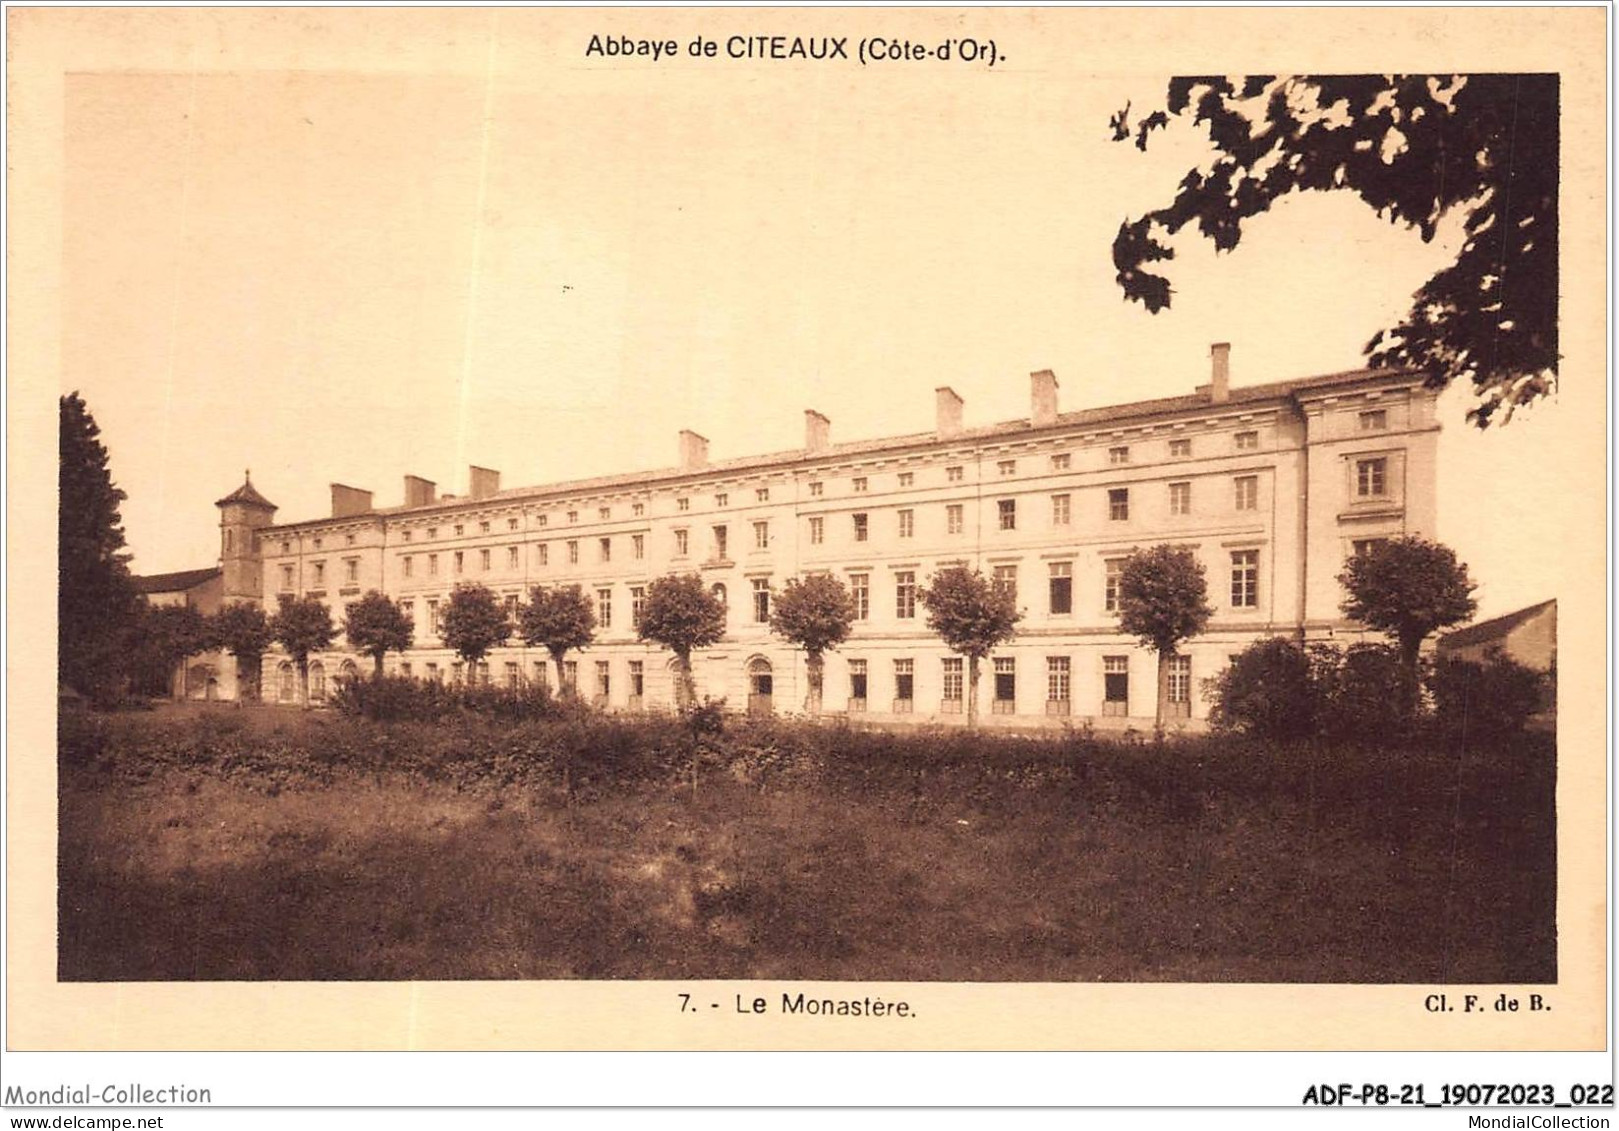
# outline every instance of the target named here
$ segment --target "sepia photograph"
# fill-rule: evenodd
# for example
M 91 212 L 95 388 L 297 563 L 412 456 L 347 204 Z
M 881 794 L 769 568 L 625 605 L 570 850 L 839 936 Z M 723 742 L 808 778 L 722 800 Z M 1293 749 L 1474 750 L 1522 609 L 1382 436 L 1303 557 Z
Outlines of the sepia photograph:
M 1462 1009 L 1460 987 L 1516 988 L 1569 1014 L 1525 1047 L 1600 1045 L 1604 1002 L 1605 373 L 1599 245 L 1577 345 L 1571 345 L 1569 243 L 1601 233 L 1601 50 L 1570 73 L 1531 48 L 1593 21 L 1518 12 L 1523 55 L 1443 50 L 1396 70 L 1364 51 L 1251 51 L 1215 37 L 1269 25 L 1259 11 L 906 10 L 10 10 L 16 57 L 87 44 L 83 64 L 63 69 L 50 122 L 11 117 L 51 148 L 59 237 L 47 370 L 9 387 L 37 427 L 56 400 L 56 605 L 11 591 L 55 638 L 54 752 L 39 889 L 53 922 L 45 975 L 58 989 L 260 983 L 679 983 L 679 1012 L 711 1008 L 706 983 L 753 984 L 772 1019 L 862 1018 L 858 1043 L 885 1048 L 929 994 L 986 986 L 1391 991 L 1407 1004 L 1392 1029 Z M 1599 126 L 1592 166 L 1571 174 L 1570 121 Z M 1220 1027 L 1161 1039 L 1216 1048 L 1248 1041 Z M 1212 51 L 1152 49 L 1176 25 Z M 9 502 L 48 487 L 13 463 Z M 1000 1047 L 1071 1040 L 1056 1023 Z M 1096 33 L 1140 20 L 1110 55 Z

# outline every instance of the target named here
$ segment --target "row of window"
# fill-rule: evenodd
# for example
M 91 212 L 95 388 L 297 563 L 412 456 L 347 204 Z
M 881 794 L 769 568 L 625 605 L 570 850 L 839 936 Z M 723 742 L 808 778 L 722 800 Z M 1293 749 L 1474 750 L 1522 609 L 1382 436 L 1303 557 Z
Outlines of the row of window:
M 1358 426 L 1361 431 L 1387 430 L 1388 424 L 1387 409 L 1364 410 L 1358 414 Z M 1168 440 L 1169 457 L 1173 459 L 1192 458 L 1193 444 L 1191 437 Z M 1132 449 L 1128 444 L 1108 447 L 1108 463 L 1114 467 L 1132 463 Z M 1239 452 L 1258 448 L 1258 431 L 1248 430 L 1233 434 L 1233 446 Z M 1070 453 L 1056 453 L 1048 457 L 1051 471 L 1066 471 L 1072 466 Z M 1016 476 L 1019 464 L 1018 459 L 1002 459 L 996 463 L 997 474 L 1003 478 Z M 852 493 L 867 493 L 870 487 L 870 476 L 853 476 L 850 481 Z M 964 480 L 964 465 L 950 465 L 945 468 L 946 482 L 956 483 Z M 897 486 L 902 489 L 914 486 L 915 472 L 897 472 Z M 730 491 L 719 491 L 714 494 L 714 505 L 721 509 L 730 505 Z M 823 497 L 824 481 L 814 480 L 807 483 L 810 497 Z M 770 502 L 770 487 L 754 488 L 755 502 Z M 611 506 L 601 506 L 597 508 L 597 520 L 610 521 L 613 512 Z M 691 496 L 679 496 L 676 500 L 677 511 L 690 511 Z M 631 504 L 632 517 L 644 517 L 647 507 L 642 501 Z M 578 524 L 581 512 L 577 508 L 564 511 L 568 524 Z M 492 521 L 483 519 L 476 524 L 480 534 L 492 533 Z M 453 537 L 465 537 L 467 524 L 457 523 L 452 525 Z M 506 519 L 506 530 L 514 531 L 520 528 L 520 518 L 513 516 Z M 427 527 L 424 531 L 427 541 L 438 538 L 439 527 Z M 544 527 L 549 524 L 549 514 L 541 513 L 535 516 L 537 526 Z M 312 541 L 314 550 L 324 549 L 324 537 L 315 537 Z M 401 532 L 402 541 L 413 541 L 414 530 L 406 529 Z M 292 541 L 282 540 L 281 553 L 292 553 Z M 344 535 L 346 545 L 355 545 L 357 535 L 350 533 Z
M 1104 716 L 1124 716 L 1129 710 L 1129 655 L 1106 655 L 1102 659 Z M 1048 708 L 1066 714 L 1072 700 L 1072 659 L 1067 655 L 1046 656 L 1045 673 L 1045 697 Z M 1014 713 L 1018 695 L 1017 663 L 1014 657 L 995 657 L 992 663 L 992 709 L 994 713 Z M 1192 681 L 1191 657 L 1177 655 L 1168 660 L 1168 691 L 1172 714 L 1189 715 Z M 959 657 L 946 657 L 941 660 L 941 712 L 959 713 L 965 692 L 965 661 Z M 915 661 L 909 657 L 892 660 L 893 711 L 903 713 L 912 710 L 915 697 Z M 848 659 L 850 711 L 866 710 L 870 696 L 870 671 L 867 659 Z

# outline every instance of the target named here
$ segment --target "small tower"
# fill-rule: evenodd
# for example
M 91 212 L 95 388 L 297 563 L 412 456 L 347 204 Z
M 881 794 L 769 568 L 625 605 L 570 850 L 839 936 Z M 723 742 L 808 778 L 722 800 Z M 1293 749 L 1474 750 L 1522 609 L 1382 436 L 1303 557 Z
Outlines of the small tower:
M 242 486 L 215 503 L 221 509 L 221 565 L 223 573 L 222 600 L 227 603 L 234 600 L 261 601 L 263 594 L 262 562 L 257 531 L 271 524 L 277 507 L 258 493 L 252 484 L 249 470 Z

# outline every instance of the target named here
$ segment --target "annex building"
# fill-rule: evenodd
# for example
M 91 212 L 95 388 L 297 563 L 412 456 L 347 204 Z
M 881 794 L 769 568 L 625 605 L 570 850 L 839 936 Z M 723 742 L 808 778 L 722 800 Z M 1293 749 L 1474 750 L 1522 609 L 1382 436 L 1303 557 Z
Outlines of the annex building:
M 823 712 L 941 723 L 964 715 L 964 663 L 928 631 L 916 591 L 938 567 L 965 562 L 1014 590 L 1025 616 L 1016 639 L 986 662 L 980 696 L 984 724 L 1093 719 L 1101 726 L 1151 723 L 1156 701 L 1156 655 L 1117 631 L 1119 566 L 1134 549 L 1165 541 L 1193 548 L 1205 567 L 1215 614 L 1205 634 L 1187 643 L 1170 674 L 1173 713 L 1196 720 L 1207 714 L 1198 685 L 1254 639 L 1279 634 L 1310 639 L 1356 629 L 1339 613 L 1341 562 L 1371 541 L 1404 533 L 1434 534 L 1436 398 L 1415 372 L 1364 369 L 1259 386 L 1231 387 L 1228 345 L 1213 346 L 1210 382 L 1182 396 L 1062 413 L 1052 372 L 1031 374 L 1028 418 L 967 428 L 960 396 L 937 388 L 935 428 L 927 433 L 835 444 L 827 416 L 808 410 L 801 449 L 713 462 L 703 436 L 680 432 L 677 465 L 658 471 L 503 490 L 498 472 L 473 466 L 467 496 L 441 495 L 432 481 L 406 475 L 403 505 L 376 507 L 371 492 L 333 483 L 330 515 L 277 524 L 274 506 L 248 483 L 219 502 L 224 599 L 260 601 L 272 612 L 279 593 L 319 596 L 340 624 L 344 604 L 375 588 L 400 601 L 414 620 L 416 647 L 386 660 L 389 671 L 425 679 L 464 679 L 459 661 L 436 637 L 438 613 L 457 582 L 481 582 L 516 607 L 531 586 L 578 585 L 595 600 L 598 642 L 573 656 L 568 673 L 582 694 L 613 710 L 672 705 L 675 682 L 670 654 L 635 639 L 636 609 L 650 579 L 671 572 L 697 572 L 730 609 L 725 641 L 692 657 L 698 693 L 757 710 L 798 711 L 808 694 L 803 655 L 767 629 L 772 592 L 794 575 L 831 572 L 852 590 L 859 618 L 850 640 L 826 658 Z M 480 677 L 507 683 L 550 680 L 548 653 L 518 646 L 492 652 Z M 339 647 L 311 662 L 311 698 L 323 697 L 340 670 L 370 670 L 362 658 Z M 264 697 L 292 702 L 298 694 L 291 664 L 273 652 L 264 659 Z

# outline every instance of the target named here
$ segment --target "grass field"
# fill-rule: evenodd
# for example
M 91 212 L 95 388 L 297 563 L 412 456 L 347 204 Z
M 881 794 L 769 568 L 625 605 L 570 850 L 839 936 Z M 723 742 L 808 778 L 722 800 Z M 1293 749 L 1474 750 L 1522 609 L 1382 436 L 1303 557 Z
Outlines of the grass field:
M 1544 736 L 1503 752 L 1265 749 L 1228 739 L 1120 747 L 1077 737 L 1051 741 L 875 736 L 815 727 L 734 728 L 703 756 L 695 788 L 674 727 L 578 724 L 388 726 L 291 711 L 225 709 L 64 719 L 60 754 L 59 971 L 63 980 L 709 978 L 998 981 L 1548 982 L 1555 980 L 1554 755 Z

